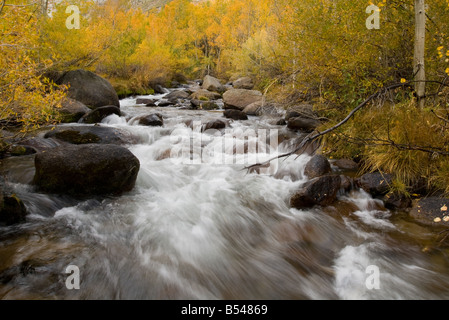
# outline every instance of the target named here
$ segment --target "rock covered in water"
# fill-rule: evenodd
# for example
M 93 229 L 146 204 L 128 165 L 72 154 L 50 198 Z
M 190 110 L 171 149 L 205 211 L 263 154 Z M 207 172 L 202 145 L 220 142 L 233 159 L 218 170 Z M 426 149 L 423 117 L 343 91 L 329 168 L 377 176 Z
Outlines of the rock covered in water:
M 311 207 L 316 205 L 325 206 L 332 204 L 337 198 L 337 194 L 340 189 L 341 185 L 341 177 L 337 175 L 328 175 L 316 178 L 305 183 L 301 189 L 291 197 L 290 204 L 293 208 L 300 209 Z
M 48 150 L 37 154 L 35 158 L 35 167 L 36 171 L 33 182 L 39 189 L 45 192 L 60 194 L 66 194 L 74 196 L 108 195 L 116 195 L 131 191 L 134 187 L 140 167 L 140 162 L 129 150 L 123 147 L 115 145 L 107 145 L 89 144 L 87 145 L 67 145 Z

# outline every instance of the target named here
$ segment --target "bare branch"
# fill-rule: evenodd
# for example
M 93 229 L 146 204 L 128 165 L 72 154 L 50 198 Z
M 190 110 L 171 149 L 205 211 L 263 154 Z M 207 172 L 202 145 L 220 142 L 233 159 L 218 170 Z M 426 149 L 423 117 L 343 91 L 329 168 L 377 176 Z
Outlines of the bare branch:
M 304 150 L 308 144 L 329 133 L 334 131 L 345 124 L 359 111 L 365 107 L 368 103 L 392 90 L 399 88 L 410 87 L 414 83 L 422 81 L 411 81 L 404 83 L 390 85 L 379 90 L 370 96 L 349 113 L 343 120 L 334 126 L 322 132 L 312 132 L 299 144 L 297 148 L 292 151 L 273 158 L 262 163 L 259 163 L 243 168 L 247 170 L 253 170 L 267 165 L 271 162 L 278 159 L 285 158 Z M 392 141 L 388 141 L 387 145 L 392 145 L 400 150 L 412 150 L 432 153 L 436 153 L 447 156 L 449 153 L 440 150 L 436 150 L 433 148 L 428 148 L 420 146 L 407 145 L 403 144 L 396 144 Z M 432 83 L 437 83 L 443 86 L 449 86 L 444 82 L 432 80 L 423 80 L 423 82 Z

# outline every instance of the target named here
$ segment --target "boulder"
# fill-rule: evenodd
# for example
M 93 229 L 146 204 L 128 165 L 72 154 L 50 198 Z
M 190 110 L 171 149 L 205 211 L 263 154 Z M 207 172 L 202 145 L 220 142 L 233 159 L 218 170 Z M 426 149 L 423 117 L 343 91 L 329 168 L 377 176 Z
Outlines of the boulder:
M 238 120 L 248 120 L 248 116 L 242 111 L 230 109 L 224 111 L 224 116 L 229 119 Z
M 164 122 L 163 121 L 163 117 L 161 114 L 157 113 L 155 114 L 153 114 L 141 117 L 138 120 L 139 125 L 148 126 L 158 127 L 159 126 L 163 126 Z
M 200 101 L 199 104 L 199 108 L 203 110 L 215 110 L 219 109 L 219 107 L 215 102 L 211 101 Z
M 292 196 L 290 200 L 290 204 L 293 208 L 300 209 L 312 207 L 316 205 L 325 206 L 332 204 L 337 198 L 337 194 L 340 189 L 341 185 L 341 177 L 336 175 L 328 175 L 326 176 L 318 177 L 304 184 L 302 188 L 298 192 Z
M 254 87 L 254 83 L 251 77 L 243 77 L 233 81 L 233 83 L 232 84 L 235 89 L 243 89 L 252 90 Z
M 198 100 L 202 101 L 217 100 L 222 98 L 221 94 L 220 94 L 216 92 L 212 92 L 204 89 L 201 89 L 191 94 L 189 97 L 190 100 Z
M 87 145 L 68 145 L 55 148 L 37 154 L 35 158 L 35 167 L 36 171 L 33 182 L 39 189 L 45 192 L 85 197 L 85 196 L 106 195 L 117 195 L 133 190 L 140 167 L 140 162 L 129 150 L 123 147 L 114 145 L 107 145 L 89 144 Z
M 394 193 L 389 193 L 385 195 L 383 199 L 384 205 L 387 209 L 394 210 L 405 210 L 411 207 L 412 205 L 412 199 L 404 194 L 400 194 L 396 192 L 392 192 Z
M 392 183 L 392 174 L 385 174 L 377 172 L 375 173 L 371 173 L 365 174 L 356 180 L 357 185 L 368 193 L 375 197 L 378 196 L 384 196 L 390 191 L 390 187 Z
M 202 131 L 204 132 L 208 130 L 218 130 L 225 129 L 227 125 L 226 122 L 219 120 L 218 120 L 209 121 L 209 122 L 203 126 Z
M 119 107 L 113 106 L 105 106 L 103 107 L 97 108 L 93 110 L 92 110 L 86 114 L 81 118 L 81 122 L 89 124 L 101 123 L 103 119 L 113 114 L 115 114 L 119 116 L 121 116 L 121 112 Z
M 163 87 L 163 86 L 159 84 L 155 84 L 153 85 L 152 86 L 152 87 L 155 93 L 160 94 L 164 94 L 169 92 L 169 90 Z
M 203 80 L 202 87 L 204 89 L 210 91 L 222 93 L 223 92 L 226 90 L 225 88 L 218 79 L 213 77 L 209 75 L 206 75 Z
M 343 189 L 343 191 L 348 192 L 352 190 L 354 184 L 353 179 L 349 177 L 344 175 L 340 175 L 341 181 L 341 189 Z
M 261 92 L 256 90 L 236 89 L 230 89 L 223 94 L 223 99 L 226 109 L 232 109 L 243 110 L 249 105 L 253 103 L 258 102 L 263 100 L 263 96 Z
M 340 169 L 342 170 L 349 171 L 356 171 L 359 169 L 359 165 L 354 161 L 350 159 L 338 159 L 332 164 L 334 165 Z
M 9 154 L 14 157 L 21 156 L 25 156 L 29 155 L 34 154 L 38 151 L 36 149 L 30 146 L 17 144 L 18 145 L 12 145 L 9 149 Z
M 138 105 L 143 105 L 141 104 L 148 106 L 153 106 L 155 105 L 155 101 L 153 99 L 144 98 L 140 98 L 136 99 L 136 101 L 137 106 Z
M 118 96 L 112 85 L 105 79 L 92 72 L 80 69 L 79 70 L 69 71 L 59 78 L 56 83 L 59 85 L 69 85 L 68 93 L 68 97 L 81 102 L 92 109 L 110 105 L 120 107 L 120 104 Z
M 60 113 L 62 119 L 61 122 L 64 123 L 74 123 L 78 122 L 81 118 L 83 116 L 87 113 L 91 111 L 92 110 L 82 103 L 76 100 L 69 98 L 65 98 L 62 103 L 62 107 L 57 111 Z
M 44 136 L 44 138 L 60 141 L 72 144 L 89 144 L 93 143 L 102 144 L 116 144 L 120 145 L 125 144 L 133 144 L 137 142 L 137 138 L 127 131 L 116 128 L 97 126 L 71 126 L 67 127 L 62 127 L 58 129 L 47 132 Z
M 319 117 L 313 109 L 313 105 L 309 104 L 300 104 L 288 108 L 285 117 L 286 121 L 290 120 L 289 119 L 298 117 L 315 119 Z
M 286 120 L 283 118 L 276 120 L 275 125 L 284 126 L 288 125 L 287 124 Z
M 0 198 L 0 223 L 7 225 L 13 225 L 19 223 L 24 222 L 26 217 L 28 213 L 27 209 L 21 199 L 15 195 L 4 195 L 2 194 Z
M 332 171 L 331 166 L 328 160 L 325 156 L 321 155 L 316 155 L 311 158 L 307 164 L 306 164 L 304 173 L 309 179 L 313 179 L 327 174 L 331 172 Z
M 264 106 L 264 102 L 265 101 L 261 100 L 250 104 L 243 109 L 243 112 L 248 115 L 256 116 L 260 116 L 261 115 L 262 107 Z
M 177 90 L 173 91 L 163 98 L 172 102 L 178 102 L 178 100 L 182 100 L 187 99 L 189 98 L 189 94 L 187 92 L 181 90 Z
M 169 100 L 161 100 L 155 104 L 159 107 L 167 107 L 172 106 L 176 104 L 177 103 Z
M 309 118 L 297 117 L 293 117 L 295 118 L 290 118 L 288 121 L 287 126 L 290 130 L 307 132 L 311 132 L 321 125 L 321 122 L 318 120 Z
M 33 137 L 28 139 L 27 139 L 20 142 L 19 145 L 25 146 L 26 148 L 30 148 L 36 151 L 37 154 L 37 152 L 41 152 L 45 150 L 51 149 L 61 145 L 61 143 L 56 140 L 51 138 L 37 137 Z
M 412 217 L 422 224 L 433 226 L 443 226 L 447 228 L 449 225 L 449 213 L 448 209 L 449 205 L 449 198 L 431 197 L 420 199 L 414 202 L 409 214 Z

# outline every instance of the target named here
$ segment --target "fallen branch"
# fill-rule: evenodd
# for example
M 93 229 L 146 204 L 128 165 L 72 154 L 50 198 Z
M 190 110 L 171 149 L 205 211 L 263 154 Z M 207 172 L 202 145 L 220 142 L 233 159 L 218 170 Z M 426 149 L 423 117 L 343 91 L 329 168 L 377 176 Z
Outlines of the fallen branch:
M 383 95 L 389 91 L 393 90 L 398 88 L 411 86 L 414 83 L 418 82 L 437 83 L 443 86 L 449 86 L 441 81 L 425 80 L 427 81 L 411 81 L 404 83 L 396 84 L 385 87 L 379 90 L 375 93 L 370 96 L 349 113 L 343 120 L 334 126 L 322 132 L 313 132 L 306 136 L 304 140 L 300 143 L 298 147 L 292 151 L 278 156 L 261 163 L 259 163 L 243 168 L 249 170 L 253 170 L 261 167 L 266 166 L 273 161 L 283 158 L 286 158 L 304 149 L 308 144 L 329 133 L 334 131 L 345 124 L 359 111 L 363 108 L 371 101 Z M 419 150 L 418 148 L 413 150 Z

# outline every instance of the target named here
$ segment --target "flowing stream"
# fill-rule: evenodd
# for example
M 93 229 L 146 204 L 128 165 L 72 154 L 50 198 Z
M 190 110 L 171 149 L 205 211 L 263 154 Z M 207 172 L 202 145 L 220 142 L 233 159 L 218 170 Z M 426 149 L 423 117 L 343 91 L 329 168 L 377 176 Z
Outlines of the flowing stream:
M 329 207 L 298 210 L 289 207 L 289 198 L 307 179 L 302 173 L 310 156 L 289 157 L 259 172 L 248 172 L 244 167 L 290 150 L 293 139 L 281 141 L 279 145 L 268 143 L 274 136 L 291 135 L 285 128 L 271 124 L 269 119 L 252 117 L 247 121 L 231 121 L 226 131 L 201 133 L 195 125 L 223 118 L 222 112 L 195 111 L 176 108 L 151 108 L 136 105 L 135 97 L 120 101 L 125 116 L 109 116 L 102 125 L 125 129 L 138 137 L 139 143 L 127 146 L 140 160 L 141 167 L 136 185 L 133 191 L 118 197 L 96 198 L 80 201 L 68 197 L 39 193 L 30 183 L 34 174 L 34 156 L 4 159 L 1 166 L 9 184 L 31 212 L 24 224 L 0 228 L 0 299 L 271 299 L 276 300 L 305 299 L 449 299 L 449 251 L 447 246 L 439 246 L 435 232 L 417 224 L 405 214 L 390 212 L 377 200 L 360 190 L 340 194 L 338 202 Z M 144 127 L 136 124 L 136 117 L 157 111 L 164 116 L 164 127 Z M 66 283 L 68 266 L 78 266 L 80 271 L 80 290 L 68 290 Z M 244 133 L 248 130 L 257 132 L 248 138 Z

